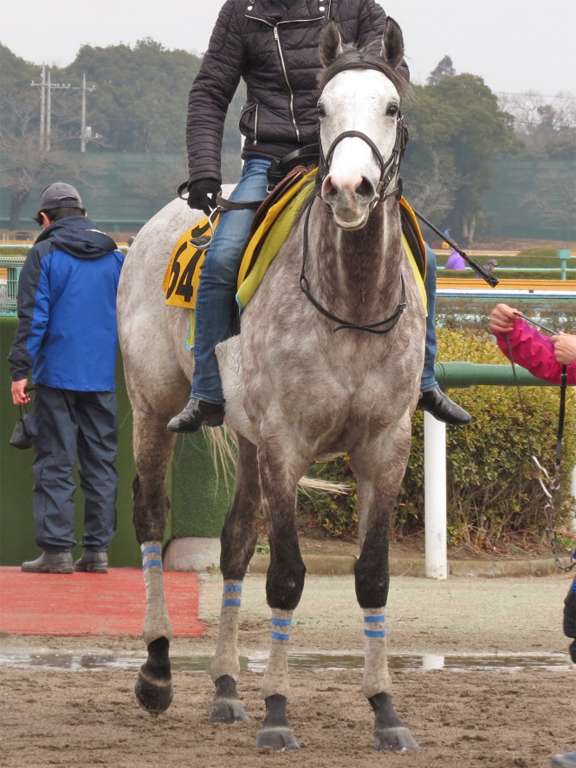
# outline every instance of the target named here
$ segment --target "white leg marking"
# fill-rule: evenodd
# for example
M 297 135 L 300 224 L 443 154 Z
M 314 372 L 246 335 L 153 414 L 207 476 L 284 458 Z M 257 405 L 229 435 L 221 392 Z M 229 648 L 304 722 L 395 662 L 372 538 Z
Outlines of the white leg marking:
M 213 681 L 226 674 L 237 680 L 240 672 L 240 668 L 237 643 L 239 618 L 242 593 L 242 581 L 224 580 L 223 596 L 216 652 L 210 664 L 210 673 Z
M 391 685 L 391 680 L 388 672 L 386 650 L 386 635 L 384 627 L 385 617 L 384 607 L 379 609 L 363 609 L 364 617 L 364 637 L 365 661 L 362 691 L 367 698 L 390 689 Z
M 142 543 L 141 548 L 143 564 L 143 570 L 146 592 L 146 610 L 143 634 L 146 645 L 160 637 L 172 638 L 172 628 L 166 605 L 162 563 L 162 546 L 160 541 L 150 541 Z
M 267 666 L 263 680 L 261 691 L 264 699 L 271 695 L 278 694 L 288 697 L 289 689 L 288 664 L 288 647 L 293 611 L 272 609 L 271 648 Z

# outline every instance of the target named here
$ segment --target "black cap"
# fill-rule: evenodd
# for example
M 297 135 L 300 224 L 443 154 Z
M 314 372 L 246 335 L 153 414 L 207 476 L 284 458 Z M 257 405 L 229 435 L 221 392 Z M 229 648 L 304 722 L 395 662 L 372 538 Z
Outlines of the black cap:
M 78 192 L 72 185 L 62 182 L 55 182 L 46 187 L 41 194 L 39 204 L 39 211 L 47 211 L 62 208 L 79 208 L 84 210 L 81 198 Z

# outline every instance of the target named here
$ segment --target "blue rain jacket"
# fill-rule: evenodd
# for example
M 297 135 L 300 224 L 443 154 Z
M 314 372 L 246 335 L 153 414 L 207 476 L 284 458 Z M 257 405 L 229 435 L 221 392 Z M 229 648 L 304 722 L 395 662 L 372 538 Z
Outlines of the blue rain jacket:
M 20 276 L 18 290 L 18 324 L 14 343 L 8 357 L 12 380 L 20 380 L 27 377 L 31 368 L 33 382 L 50 387 L 81 391 L 109 391 L 115 388 L 115 366 L 117 347 L 116 295 L 124 257 L 110 237 L 97 229 L 93 221 L 83 216 L 71 216 L 58 221 L 43 230 L 28 254 Z

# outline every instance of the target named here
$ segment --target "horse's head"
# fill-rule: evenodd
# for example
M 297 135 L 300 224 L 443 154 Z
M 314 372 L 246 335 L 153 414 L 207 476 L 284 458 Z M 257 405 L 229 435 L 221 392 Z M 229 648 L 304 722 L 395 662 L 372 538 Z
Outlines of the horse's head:
M 318 104 L 320 127 L 322 198 L 331 208 L 337 225 L 347 230 L 359 229 L 366 224 L 372 207 L 394 188 L 405 143 L 405 135 L 400 112 L 401 99 L 410 88 L 400 69 L 404 52 L 402 33 L 396 22 L 388 18 L 381 45 L 375 45 L 363 50 L 343 46 L 340 34 L 335 23 L 331 20 L 322 31 L 320 41 L 320 57 L 324 68 L 320 77 L 321 94 Z

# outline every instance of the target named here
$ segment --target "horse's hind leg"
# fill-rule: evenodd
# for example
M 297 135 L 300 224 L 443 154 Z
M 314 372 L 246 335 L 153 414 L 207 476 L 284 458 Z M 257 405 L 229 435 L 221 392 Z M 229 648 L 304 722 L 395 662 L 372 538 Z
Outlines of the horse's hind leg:
M 162 544 L 169 505 L 165 487 L 165 475 L 177 436 L 166 430 L 165 419 L 150 412 L 135 411 L 133 437 L 137 473 L 133 485 L 134 509 L 134 523 L 138 542 L 141 546 L 146 593 L 146 610 L 143 635 L 148 651 L 147 662 L 141 667 L 135 689 L 135 695 L 140 705 L 151 714 L 160 714 L 170 706 L 173 694 L 169 656 L 169 648 L 172 632 L 165 599 L 162 562 Z
M 229 723 L 248 719 L 237 692 L 236 684 L 240 669 L 237 644 L 238 626 L 243 581 L 250 560 L 254 552 L 257 538 L 256 521 L 260 503 L 260 495 L 256 451 L 256 447 L 239 435 L 239 453 L 236 472 L 236 483 L 233 501 L 226 518 L 221 536 L 221 570 L 224 582 L 220 624 L 217 646 L 210 670 L 215 686 L 215 697 L 210 713 L 210 721 Z
M 418 750 L 418 746 L 407 728 L 395 712 L 390 695 L 391 682 L 387 667 L 386 649 L 385 614 L 389 585 L 389 533 L 397 497 L 408 458 L 410 439 L 410 425 L 401 424 L 374 444 L 359 446 L 350 452 L 351 465 L 358 481 L 358 513 L 362 546 L 361 553 L 355 567 L 356 595 L 364 614 L 365 662 L 362 690 L 375 713 L 374 734 L 375 749 L 394 751 Z

